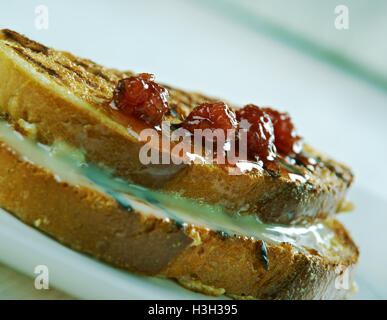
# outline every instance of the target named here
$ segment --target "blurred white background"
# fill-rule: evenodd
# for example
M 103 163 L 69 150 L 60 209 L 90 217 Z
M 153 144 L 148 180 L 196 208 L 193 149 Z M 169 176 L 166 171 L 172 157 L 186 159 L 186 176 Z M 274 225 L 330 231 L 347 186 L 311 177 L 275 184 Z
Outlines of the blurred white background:
M 131 1 L 41 1 L 3 0 L 0 15 L 0 27 L 13 29 L 47 45 L 83 56 L 110 67 L 153 73 L 159 81 L 220 97 L 240 105 L 252 102 L 261 105 L 272 105 L 291 114 L 300 134 L 309 142 L 352 167 L 356 176 L 356 183 L 349 196 L 357 205 L 355 212 L 344 214 L 342 219 L 361 248 L 361 259 L 358 272 L 359 293 L 354 298 L 387 298 L 387 253 L 384 245 L 385 237 L 387 197 L 385 161 L 387 157 L 387 58 L 387 4 L 384 0 L 296 1 L 274 0 L 260 1 L 205 0 Z M 349 11 L 349 30 L 335 29 L 335 6 L 345 4 Z M 37 30 L 35 24 L 38 14 L 34 10 L 40 5 L 46 5 L 49 16 L 48 29 Z M 30 272 L 4 254 L 0 252 L 0 260 L 25 272 Z

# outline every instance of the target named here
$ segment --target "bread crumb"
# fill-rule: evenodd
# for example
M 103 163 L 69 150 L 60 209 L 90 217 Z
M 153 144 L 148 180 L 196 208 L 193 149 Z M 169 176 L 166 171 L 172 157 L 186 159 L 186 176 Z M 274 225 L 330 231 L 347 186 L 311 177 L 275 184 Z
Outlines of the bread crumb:
M 20 129 L 17 131 L 21 131 L 22 134 L 31 137 L 36 137 L 37 133 L 37 129 L 35 124 L 32 124 L 22 119 L 18 119 L 17 122 L 17 128 L 15 129 Z
M 190 246 L 197 246 L 201 244 L 202 242 L 201 243 L 201 238 L 199 233 L 196 229 L 192 228 L 190 231 L 190 236 L 193 240 L 193 241 Z
M 184 287 L 193 291 L 203 293 L 209 295 L 216 296 L 220 296 L 222 295 L 227 291 L 223 288 L 217 288 L 207 285 L 204 284 L 198 280 L 193 280 L 177 279 L 178 282 Z
M 37 219 L 33 222 L 33 225 L 38 228 L 39 227 L 41 223 L 41 219 L 39 218 Z
M 259 299 L 252 297 L 254 296 L 245 296 L 230 294 L 226 294 L 226 295 L 235 300 L 257 300 Z
M 354 210 L 355 208 L 355 206 L 353 202 L 349 201 L 343 201 L 340 205 L 338 209 L 338 212 L 349 212 Z

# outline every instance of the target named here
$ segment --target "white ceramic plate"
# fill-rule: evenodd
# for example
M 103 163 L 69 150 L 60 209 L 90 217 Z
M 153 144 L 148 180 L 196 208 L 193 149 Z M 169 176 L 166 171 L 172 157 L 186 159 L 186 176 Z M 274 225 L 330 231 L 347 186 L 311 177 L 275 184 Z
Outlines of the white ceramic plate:
M 287 46 L 239 23 L 225 18 L 190 1 L 136 1 L 126 2 L 117 0 L 103 2 L 73 1 L 48 3 L 50 18 L 49 30 L 34 29 L 35 8 L 41 1 L 11 1 L 0 13 L 1 26 L 15 29 L 41 42 L 85 56 L 112 67 L 156 74 L 157 80 L 221 97 L 241 105 L 251 102 L 278 107 L 292 115 L 301 135 L 305 136 L 309 142 L 352 167 L 356 176 L 356 182 L 348 197 L 356 203 L 356 211 L 340 215 L 361 250 L 360 262 L 357 273 L 358 293 L 352 298 L 387 299 L 387 256 L 386 245 L 387 171 L 383 168 L 387 153 L 387 93 L 328 64 Z M 77 297 L 84 298 L 153 298 L 157 299 L 200 298 L 204 296 L 189 292 L 169 281 L 139 277 L 113 268 L 70 250 L 23 224 L 8 214 L 0 211 L 0 261 L 31 276 L 35 265 L 42 264 L 49 266 L 53 285 Z

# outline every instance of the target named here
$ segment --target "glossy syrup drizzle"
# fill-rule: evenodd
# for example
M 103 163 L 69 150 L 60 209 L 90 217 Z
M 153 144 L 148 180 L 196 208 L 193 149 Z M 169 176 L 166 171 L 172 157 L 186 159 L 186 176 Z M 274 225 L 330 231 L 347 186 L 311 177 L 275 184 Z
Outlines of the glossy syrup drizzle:
M 13 129 L 13 127 L 5 121 L 0 121 L 0 140 L 8 145 L 12 146 L 12 150 L 20 154 L 21 160 L 27 161 L 45 169 L 52 173 L 59 183 L 66 183 L 76 186 L 80 185 L 105 193 L 113 198 L 119 204 L 127 210 L 136 210 L 145 215 L 152 215 L 170 221 L 174 221 L 183 228 L 190 225 L 221 232 L 233 237 L 244 237 L 278 243 L 286 242 L 303 251 L 308 252 L 305 248 L 311 248 L 323 253 L 330 248 L 332 238 L 336 236 L 333 231 L 321 222 L 311 226 L 287 226 L 263 223 L 254 215 L 240 216 L 236 214 L 232 216 L 225 214 L 219 207 L 207 205 L 173 195 L 147 189 L 137 185 L 131 184 L 119 178 L 114 178 L 112 170 L 94 166 L 85 162 L 83 151 L 69 147 L 62 142 L 49 146 L 38 143 L 33 139 L 25 137 Z

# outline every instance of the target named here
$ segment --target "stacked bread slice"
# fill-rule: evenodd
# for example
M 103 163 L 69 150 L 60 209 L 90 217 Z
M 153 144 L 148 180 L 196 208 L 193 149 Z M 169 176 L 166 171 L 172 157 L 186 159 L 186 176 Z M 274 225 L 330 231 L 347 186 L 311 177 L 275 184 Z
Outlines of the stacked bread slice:
M 336 284 L 345 271 L 347 282 L 352 283 L 353 271 L 358 259 L 358 249 L 343 226 L 333 216 L 344 208 L 346 193 L 353 180 L 351 170 L 305 145 L 305 150 L 323 164 L 312 171 L 296 163 L 292 167 L 296 175 L 309 179 L 293 179 L 288 175 L 274 176 L 264 171 L 249 171 L 239 175 L 231 175 L 221 166 L 214 164 L 143 164 L 138 157 L 144 143 L 137 135 L 144 128 L 139 123 L 123 125 L 107 107 L 119 80 L 134 74 L 105 68 L 89 60 L 49 48 L 10 30 L 2 30 L 0 34 L 0 206 L 27 223 L 45 232 L 66 245 L 99 258 L 116 266 L 143 274 L 174 279 L 189 289 L 213 295 L 224 294 L 236 298 L 275 299 L 328 299 L 345 297 L 349 291 Z M 216 99 L 166 86 L 170 94 L 168 120 L 173 123 L 180 123 L 196 105 Z

